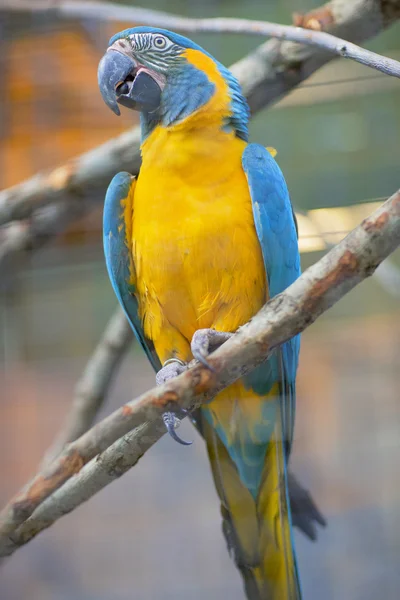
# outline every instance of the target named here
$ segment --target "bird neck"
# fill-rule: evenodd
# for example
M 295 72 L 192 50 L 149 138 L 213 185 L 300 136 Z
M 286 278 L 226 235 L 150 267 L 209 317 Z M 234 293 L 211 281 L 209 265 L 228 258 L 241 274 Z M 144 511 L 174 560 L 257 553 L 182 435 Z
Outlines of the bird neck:
M 238 82 L 229 70 L 205 53 L 195 49 L 187 49 L 184 54 L 185 66 L 180 72 L 173 71 L 168 79 L 163 92 L 161 105 L 158 110 L 151 113 L 141 113 L 141 122 L 143 149 L 150 145 L 155 131 L 161 128 L 167 129 L 169 133 L 187 134 L 206 135 L 224 133 L 231 133 L 243 140 L 247 141 L 249 112 L 247 103 L 241 92 Z

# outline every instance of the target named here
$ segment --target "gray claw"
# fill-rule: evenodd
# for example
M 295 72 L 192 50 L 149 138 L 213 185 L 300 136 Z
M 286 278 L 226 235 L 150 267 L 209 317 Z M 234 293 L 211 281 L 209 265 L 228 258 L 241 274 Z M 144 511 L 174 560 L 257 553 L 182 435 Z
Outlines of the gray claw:
M 197 360 L 212 372 L 216 372 L 215 368 L 210 364 L 206 358 L 211 351 L 217 348 L 231 337 L 232 333 L 218 331 L 213 329 L 201 329 L 196 331 L 192 339 L 191 346 L 191 350 L 194 357 Z
M 184 440 L 177 435 L 176 430 L 180 423 L 180 419 L 172 412 L 167 412 L 162 415 L 164 423 L 169 434 L 176 442 L 180 444 L 185 446 L 192 445 L 192 441 L 188 442 Z M 183 408 L 181 412 L 188 413 Z
M 165 362 L 161 370 L 156 375 L 156 384 L 161 385 L 184 372 L 187 368 L 187 364 L 179 359 L 171 358 Z M 171 410 L 167 412 L 163 413 L 162 417 L 166 428 L 170 436 L 178 443 L 182 445 L 190 445 L 194 442 L 188 442 L 180 438 L 177 434 L 175 430 L 180 424 L 180 418 L 175 415 Z M 179 408 L 179 413 L 182 413 L 185 417 L 189 412 L 183 408 Z
M 196 351 L 192 351 L 193 357 L 197 360 L 212 372 L 216 372 L 215 368 L 209 363 L 204 355 L 199 351 L 194 350 Z

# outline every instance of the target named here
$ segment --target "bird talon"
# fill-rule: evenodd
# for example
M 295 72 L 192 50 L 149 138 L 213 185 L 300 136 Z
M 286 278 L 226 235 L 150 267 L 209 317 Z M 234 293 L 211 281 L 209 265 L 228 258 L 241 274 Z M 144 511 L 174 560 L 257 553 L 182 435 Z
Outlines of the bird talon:
M 216 369 L 208 362 L 207 357 L 209 353 L 217 348 L 231 337 L 232 333 L 218 331 L 214 329 L 201 329 L 196 331 L 192 339 L 191 346 L 191 350 L 194 357 L 197 360 L 212 372 L 215 373 Z
M 162 416 L 165 426 L 170 436 L 178 443 L 185 446 L 192 445 L 192 441 L 188 442 L 184 440 L 178 436 L 175 430 L 179 427 L 181 420 L 172 412 L 165 412 Z M 182 413 L 186 416 L 188 412 L 186 409 L 180 409 Z
M 197 360 L 204 366 L 212 372 L 216 372 L 215 368 L 211 365 L 203 355 L 199 353 L 198 353 L 193 357 Z

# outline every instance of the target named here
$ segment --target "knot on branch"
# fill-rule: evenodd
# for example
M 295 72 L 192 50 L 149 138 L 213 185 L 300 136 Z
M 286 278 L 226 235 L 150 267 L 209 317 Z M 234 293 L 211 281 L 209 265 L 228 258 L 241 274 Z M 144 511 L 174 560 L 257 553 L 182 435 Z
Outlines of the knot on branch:
M 316 280 L 306 297 L 301 309 L 305 314 L 309 314 L 311 318 L 311 323 L 315 319 L 315 315 L 320 313 L 321 305 L 325 303 L 328 292 L 337 288 L 344 281 L 356 273 L 359 269 L 360 261 L 357 255 L 350 250 L 346 250 L 340 258 L 332 270 L 321 278 Z
M 47 185 L 55 191 L 62 191 L 70 189 L 72 186 L 72 182 L 76 169 L 76 161 L 70 159 L 66 164 L 56 168 L 49 173 L 47 177 Z
M 309 12 L 304 15 L 296 12 L 292 14 L 292 21 L 294 26 L 317 31 L 321 31 L 329 29 L 329 27 L 335 24 L 335 18 L 328 4 L 323 6 Z
M 389 219 L 389 214 L 387 211 L 383 213 L 375 220 L 370 218 L 366 219 L 362 222 L 362 226 L 367 233 L 376 233 L 380 231 L 387 223 Z

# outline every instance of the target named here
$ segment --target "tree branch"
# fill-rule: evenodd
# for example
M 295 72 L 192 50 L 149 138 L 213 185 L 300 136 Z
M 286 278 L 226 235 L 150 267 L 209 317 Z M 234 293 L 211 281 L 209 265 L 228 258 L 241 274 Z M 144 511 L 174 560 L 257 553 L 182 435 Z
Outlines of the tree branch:
M 165 427 L 161 418 L 157 418 L 154 422 L 146 422 L 117 440 L 103 452 L 84 466 L 77 475 L 67 480 L 65 484 L 44 500 L 27 520 L 1 545 L 0 556 L 9 556 L 21 546 L 25 544 L 43 530 L 51 525 L 61 517 L 70 512 L 89 499 L 95 494 L 121 476 L 134 466 L 145 452 L 165 434 Z
M 82 435 L 89 429 L 102 405 L 121 362 L 131 344 L 133 337 L 133 332 L 122 309 L 118 307 L 109 322 L 81 377 L 76 386 L 71 408 L 63 426 L 52 446 L 47 452 L 42 463 L 43 467 L 51 462 L 63 449 L 66 445 L 72 442 Z
M 285 291 L 268 302 L 255 317 L 209 358 L 213 372 L 199 364 L 164 385 L 154 389 L 127 403 L 67 447 L 53 463 L 31 481 L 7 506 L 0 515 L 0 556 L 8 555 L 49 523 L 85 500 L 135 463 L 145 450 L 163 435 L 160 417 L 166 410 L 176 409 L 178 405 L 190 410 L 211 399 L 222 389 L 253 369 L 264 360 L 273 349 L 309 326 L 325 311 L 361 281 L 372 274 L 376 268 L 400 243 L 400 189 L 392 197 L 348 235 L 345 239 L 311 267 Z M 66 495 L 59 489 L 68 480 Z M 34 509 L 38 509 L 39 521 L 35 521 Z M 98 459 L 89 463 L 96 455 L 102 454 Z M 101 467 L 97 466 L 98 461 L 104 461 Z M 51 496 L 58 490 L 57 496 Z M 47 503 L 38 508 L 47 499 Z
M 0 225 L 14 220 L 27 219 L 40 206 L 62 199 L 70 203 L 79 202 L 80 217 L 87 213 L 91 206 L 90 199 L 102 201 L 108 184 L 115 173 L 124 169 L 136 175 L 140 165 L 139 143 L 141 134 L 137 128 L 123 134 L 116 138 L 48 173 L 42 173 L 27 181 L 0 193 Z M 231 69 L 240 82 L 253 114 L 281 98 L 335 56 L 318 47 L 271 40 L 258 47 L 255 51 L 233 65 Z M 351 41 L 362 42 L 372 37 L 397 20 L 400 13 L 400 0 L 358 0 L 351 2 L 347 0 L 335 0 L 303 17 L 296 16 L 303 26 L 328 30 Z M 10 3 L 10 11 L 22 6 L 32 6 L 33 2 Z M 300 29 L 303 35 L 313 35 L 313 31 Z M 80 4 L 70 2 L 72 11 Z M 117 5 L 111 5 L 114 12 Z
M 51 10 L 57 16 L 61 17 L 118 22 L 138 23 L 151 26 L 164 27 L 168 29 L 192 33 L 206 32 L 229 33 L 242 33 L 285 40 L 317 47 L 324 50 L 345 58 L 351 59 L 391 76 L 400 77 L 400 62 L 367 50 L 345 40 L 327 33 L 320 31 L 319 22 L 316 18 L 310 22 L 308 30 L 301 27 L 282 25 L 265 21 L 229 18 L 206 18 L 202 19 L 183 17 L 162 12 L 138 7 L 124 6 L 109 2 L 92 1 L 88 2 L 72 2 L 55 0 L 48 2 L 30 0 L 26 2 L 13 3 L 14 9 L 22 6 L 30 11 L 47 13 Z
M 134 128 L 84 154 L 49 172 L 39 173 L 27 181 L 0 192 L 0 225 L 13 220 L 19 220 L 28 218 L 39 208 L 50 203 L 62 203 L 63 208 L 60 212 L 68 211 L 68 207 L 71 203 L 75 207 L 79 206 L 78 214 L 73 217 L 81 216 L 91 209 L 91 202 L 95 199 L 99 201 L 105 199 L 102 195 L 112 176 L 118 171 L 131 169 L 132 173 L 137 173 L 140 165 L 140 128 Z
M 39 249 L 49 240 L 57 236 L 81 215 L 81 203 L 75 198 L 69 201 L 65 200 L 56 201 L 35 211 L 30 220 L 14 222 L 0 230 L 0 273 L 4 274 L 0 279 L 0 288 L 5 287 L 8 282 L 7 275 L 15 271 L 16 262 L 26 254 Z M 94 205 L 87 200 L 87 211 Z

